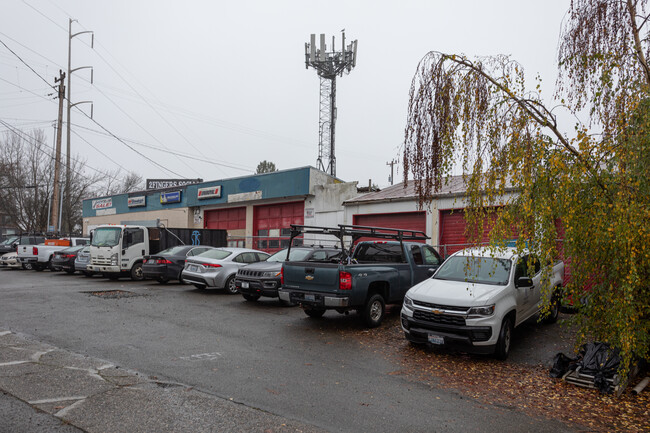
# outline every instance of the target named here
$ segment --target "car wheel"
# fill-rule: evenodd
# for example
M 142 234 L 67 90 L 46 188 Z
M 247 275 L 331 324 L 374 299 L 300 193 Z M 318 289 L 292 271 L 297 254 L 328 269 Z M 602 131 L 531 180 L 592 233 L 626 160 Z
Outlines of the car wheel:
M 304 311 L 306 315 L 312 318 L 319 318 L 323 316 L 325 312 L 325 309 L 311 308 L 305 308 Z
M 169 278 L 161 276 L 159 277 L 157 277 L 156 280 L 157 280 L 159 284 L 166 284 L 169 280 Z
M 505 360 L 508 356 L 510 349 L 512 337 L 513 325 L 512 320 L 512 316 L 506 316 L 503 320 L 501 326 L 497 343 L 495 350 L 495 358 L 499 360 Z
M 379 326 L 383 320 L 385 313 L 385 302 L 382 296 L 377 293 L 369 298 L 364 307 L 362 311 L 362 317 L 366 325 L 370 328 L 374 328 Z
M 22 264 L 22 269 L 29 270 L 33 269 L 33 268 L 32 264 L 28 263 L 26 264 Z
M 144 280 L 144 276 L 142 268 L 142 263 L 136 263 L 132 268 L 130 273 L 131 275 L 131 279 L 134 281 L 140 281 Z
M 50 270 L 51 272 L 55 271 L 55 270 L 52 264 L 52 259 L 51 256 L 47 263 L 46 268 Z
M 75 273 L 75 270 L 73 269 L 66 269 L 65 272 L 70 275 Z
M 549 306 L 549 310 L 542 316 L 542 321 L 547 324 L 551 324 L 557 322 L 560 310 L 560 301 L 558 293 L 554 293 L 551 299 L 551 302 Z
M 239 291 L 235 283 L 235 275 L 233 275 L 227 278 L 225 285 L 226 291 L 230 294 L 235 294 L 239 293 Z
M 243 294 L 241 295 L 248 301 L 253 302 L 257 301 L 260 297 L 259 295 Z

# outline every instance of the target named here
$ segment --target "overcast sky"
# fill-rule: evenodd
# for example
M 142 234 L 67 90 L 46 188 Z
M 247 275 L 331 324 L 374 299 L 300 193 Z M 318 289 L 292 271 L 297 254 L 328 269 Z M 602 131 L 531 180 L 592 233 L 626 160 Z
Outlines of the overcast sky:
M 71 102 L 93 100 L 95 120 L 134 149 L 107 135 L 80 112 L 72 109 L 72 157 L 86 160 L 89 169 L 134 171 L 146 178 L 200 178 L 212 180 L 253 174 L 260 160 L 273 161 L 279 170 L 318 164 L 319 79 L 314 69 L 305 69 L 304 46 L 311 33 L 326 33 L 329 47 L 332 35 L 340 46 L 340 30 L 345 29 L 347 42 L 358 39 L 357 68 L 337 79 L 337 108 L 336 139 L 337 177 L 367 185 L 369 180 L 381 187 L 389 186 L 390 160 L 400 160 L 410 84 L 419 61 L 429 50 L 476 55 L 508 54 L 524 66 L 532 89 L 534 75 L 541 74 L 545 99 L 551 100 L 556 77 L 558 35 L 570 1 L 437 1 L 313 1 L 303 0 L 215 1 L 121 0 L 99 1 L 77 0 L 4 0 L 0 20 L 0 39 L 52 86 L 60 68 L 67 71 L 69 18 L 73 18 L 72 33 L 93 30 L 95 38 L 94 50 L 90 48 L 90 35 L 84 34 L 72 38 L 72 67 L 93 66 L 95 83 L 91 86 L 89 69 L 72 73 Z M 57 108 L 52 88 L 0 43 L 0 120 L 22 129 L 42 128 L 52 145 Z M 401 163 L 395 167 L 396 182 L 402 179 Z M 81 103 L 78 108 L 90 114 L 90 105 Z M 155 163 L 142 158 L 136 151 L 146 154 Z

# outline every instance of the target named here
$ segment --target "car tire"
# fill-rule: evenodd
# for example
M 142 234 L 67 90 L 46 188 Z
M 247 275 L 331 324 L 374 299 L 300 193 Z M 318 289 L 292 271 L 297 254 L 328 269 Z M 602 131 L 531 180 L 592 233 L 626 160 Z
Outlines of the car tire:
M 65 272 L 70 275 L 75 273 L 75 270 L 73 269 L 66 269 Z
M 182 277 L 182 269 L 180 273 L 179 271 L 178 279 L 180 284 L 187 284 L 187 283 Z
M 144 276 L 142 268 L 142 263 L 136 263 L 131 269 L 130 276 L 131 274 L 131 279 L 134 281 L 140 281 L 144 280 Z
M 546 324 L 552 324 L 557 322 L 561 306 L 560 305 L 560 298 L 558 292 L 554 291 L 548 311 L 542 317 L 542 321 Z
M 385 315 L 385 302 L 383 297 L 379 294 L 375 294 L 370 297 L 367 301 L 361 312 L 362 317 L 367 327 L 374 328 L 379 326 L 383 320 Z
M 84 271 L 83 274 L 86 277 L 92 277 L 94 275 L 93 272 L 88 271 Z
M 243 294 L 242 295 L 246 301 L 255 302 L 261 297 L 259 295 Z
M 239 293 L 239 291 L 235 283 L 235 275 L 232 275 L 226 279 L 225 288 L 228 294 L 234 295 Z
M 52 264 L 52 259 L 51 256 L 47 263 L 46 268 L 52 272 L 56 271 L 55 270 Z
M 498 340 L 496 346 L 494 355 L 496 359 L 501 360 L 505 360 L 508 356 L 510 350 L 512 339 L 513 327 L 512 316 L 506 316 L 503 320 L 501 326 Z
M 169 280 L 169 278 L 161 276 L 160 276 L 155 279 L 157 280 L 159 284 L 166 284 Z
M 323 316 L 325 312 L 325 309 L 313 308 L 305 308 L 304 310 L 305 314 L 311 318 L 319 318 Z
M 28 263 L 26 264 L 22 264 L 22 269 L 26 270 L 30 270 L 34 268 L 33 267 L 32 264 Z
M 44 270 L 44 266 L 39 264 L 33 264 L 32 267 L 34 270 L 39 271 L 39 272 Z

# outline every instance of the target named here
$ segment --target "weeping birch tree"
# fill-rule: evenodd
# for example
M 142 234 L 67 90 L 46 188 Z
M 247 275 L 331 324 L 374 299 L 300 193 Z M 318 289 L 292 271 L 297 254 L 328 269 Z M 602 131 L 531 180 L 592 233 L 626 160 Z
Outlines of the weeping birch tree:
M 490 235 L 495 246 L 517 232 L 517 247 L 532 246 L 545 258 L 565 257 L 571 273 L 564 295 L 578 307 L 579 342 L 594 339 L 605 340 L 621 350 L 624 362 L 621 372 L 626 374 L 634 357 L 648 357 L 650 340 L 650 70 L 647 60 L 650 43 L 646 0 L 573 0 L 561 35 L 558 59 L 560 73 L 556 92 L 557 106 L 577 116 L 586 115 L 585 123 L 559 125 L 555 109 L 544 105 L 541 98 L 541 79 L 528 86 L 522 66 L 505 55 L 473 59 L 460 55 L 430 52 L 421 60 L 411 85 L 403 160 L 405 182 L 414 182 L 422 206 L 431 201 L 456 163 L 462 166 L 468 190 L 466 215 L 469 237 L 474 243 L 487 220 L 494 225 Z M 498 206 L 508 186 L 517 188 L 518 194 L 503 206 Z

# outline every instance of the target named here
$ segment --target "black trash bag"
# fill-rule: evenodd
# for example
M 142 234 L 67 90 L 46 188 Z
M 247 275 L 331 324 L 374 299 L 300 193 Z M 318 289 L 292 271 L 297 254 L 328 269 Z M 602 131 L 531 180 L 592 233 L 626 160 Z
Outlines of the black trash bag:
M 553 365 L 549 373 L 551 377 L 555 378 L 559 378 L 563 377 L 566 372 L 576 369 L 576 364 L 577 358 L 571 358 L 562 353 L 557 353 L 554 358 Z
M 617 348 L 611 348 L 608 343 L 596 342 L 584 344 L 580 349 L 577 364 L 580 368 L 580 373 L 594 376 L 594 384 L 602 393 L 610 393 L 613 391 L 611 386 L 607 379 L 612 379 L 618 371 L 621 359 Z

